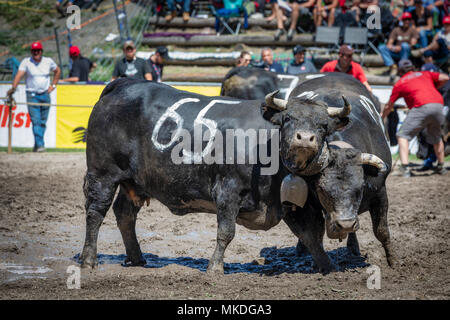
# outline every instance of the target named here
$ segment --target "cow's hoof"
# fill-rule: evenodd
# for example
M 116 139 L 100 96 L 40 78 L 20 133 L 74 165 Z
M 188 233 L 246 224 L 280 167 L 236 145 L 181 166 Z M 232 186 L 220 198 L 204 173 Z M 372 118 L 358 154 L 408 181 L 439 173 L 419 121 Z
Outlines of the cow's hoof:
M 219 264 L 209 264 L 207 270 L 207 274 L 224 274 L 224 270 L 223 265 Z
M 390 256 L 392 257 L 387 257 L 387 262 L 389 266 L 393 269 L 398 269 L 402 264 L 397 258 Z
M 127 257 L 122 264 L 122 265 L 126 267 L 141 266 L 145 266 L 146 264 L 146 260 L 141 257 L 141 259 L 137 259 L 133 261 L 133 260 Z
M 98 266 L 98 262 L 97 259 L 93 259 L 85 258 L 86 259 L 81 259 L 81 268 L 89 268 L 94 269 Z
M 326 264 L 319 266 L 318 265 L 319 272 L 323 274 L 324 275 L 326 275 L 332 272 L 337 270 L 336 266 L 331 263 L 327 264 Z

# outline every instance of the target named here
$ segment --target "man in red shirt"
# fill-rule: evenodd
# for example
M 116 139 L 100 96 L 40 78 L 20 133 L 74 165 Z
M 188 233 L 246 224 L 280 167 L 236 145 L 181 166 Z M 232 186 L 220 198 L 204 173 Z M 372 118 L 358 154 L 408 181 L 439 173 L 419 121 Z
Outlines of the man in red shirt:
M 399 62 L 399 73 L 400 79 L 394 86 L 389 100 L 382 113 L 383 119 L 389 114 L 393 107 L 395 102 L 400 98 L 404 98 L 407 105 L 410 110 L 407 115 L 402 126 L 397 133 L 401 165 L 400 169 L 404 177 L 410 177 L 411 173 L 408 166 L 409 145 L 409 141 L 419 133 L 422 129 L 426 129 L 427 142 L 433 145 L 438 161 L 436 172 L 443 175 L 446 171 L 444 167 L 444 145 L 441 136 L 441 126 L 445 120 L 443 112 L 443 98 L 437 89 L 444 85 L 449 79 L 448 75 L 435 72 L 423 71 L 419 72 L 415 72 L 411 60 L 404 59 Z
M 362 68 L 360 65 L 352 60 L 353 50 L 349 45 L 343 44 L 339 50 L 339 59 L 328 62 L 323 66 L 320 72 L 343 72 L 353 76 L 354 77 L 364 84 L 369 91 L 372 92 L 372 90 L 369 84 Z

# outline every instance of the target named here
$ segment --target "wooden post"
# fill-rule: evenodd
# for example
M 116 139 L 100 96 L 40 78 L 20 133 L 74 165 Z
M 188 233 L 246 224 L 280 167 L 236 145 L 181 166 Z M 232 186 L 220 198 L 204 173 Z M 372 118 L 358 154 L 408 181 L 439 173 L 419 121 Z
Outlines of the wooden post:
M 12 96 L 8 98 L 7 103 L 9 113 L 8 118 L 8 152 L 6 153 L 11 154 L 12 152 L 12 110 L 14 103 L 13 104 L 14 98 L 13 100 Z

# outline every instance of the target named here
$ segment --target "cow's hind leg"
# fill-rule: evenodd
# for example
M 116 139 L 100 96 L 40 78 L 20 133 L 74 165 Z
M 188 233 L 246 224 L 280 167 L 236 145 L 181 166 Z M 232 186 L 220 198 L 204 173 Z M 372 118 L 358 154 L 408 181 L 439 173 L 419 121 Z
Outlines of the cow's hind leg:
M 137 240 L 135 228 L 137 215 L 140 208 L 139 206 L 135 206 L 133 202 L 127 197 L 125 190 L 121 187 L 113 206 L 114 213 L 116 217 L 118 227 L 121 233 L 125 247 L 127 256 L 126 260 L 124 261 L 125 265 L 142 266 L 146 264 L 146 262 L 142 255 L 141 249 Z
M 105 216 L 112 203 L 117 185 L 111 177 L 105 176 L 98 177 L 91 173 L 87 173 L 85 177 L 83 189 L 86 199 L 85 205 L 86 213 L 86 232 L 84 248 L 80 257 L 81 267 L 91 267 L 93 268 L 97 266 L 97 242 L 99 230 Z
M 397 259 L 391 244 L 389 231 L 387 219 L 388 205 L 388 200 L 385 186 L 380 192 L 380 196 L 371 204 L 369 211 L 370 211 L 373 229 L 375 236 L 381 243 L 385 251 L 386 257 L 388 263 L 390 267 L 395 267 L 397 263 Z
M 233 188 L 233 181 L 224 181 L 214 187 L 215 199 L 217 210 L 217 220 L 218 224 L 217 233 L 217 241 L 215 250 L 208 266 L 207 273 L 224 273 L 223 261 L 224 259 L 224 253 L 228 245 L 233 239 L 235 235 L 236 223 L 236 219 L 239 212 L 239 204 L 238 206 L 239 197 L 235 195 L 237 194 L 232 192 Z

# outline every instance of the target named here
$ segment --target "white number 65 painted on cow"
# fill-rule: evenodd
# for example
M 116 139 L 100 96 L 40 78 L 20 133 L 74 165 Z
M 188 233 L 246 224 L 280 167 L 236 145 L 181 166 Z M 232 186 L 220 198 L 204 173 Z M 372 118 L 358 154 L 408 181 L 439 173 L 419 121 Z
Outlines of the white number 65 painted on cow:
M 196 98 L 185 98 L 178 101 L 171 106 L 166 111 L 157 122 L 153 131 L 152 138 L 153 143 L 158 150 L 163 151 L 171 146 L 179 138 L 183 126 L 184 120 L 176 111 L 183 104 L 191 102 L 199 102 L 200 100 Z M 183 150 L 183 158 L 189 163 L 201 163 L 201 159 L 210 152 L 213 145 L 213 141 L 217 131 L 217 122 L 213 120 L 204 117 L 211 107 L 218 103 L 227 104 L 239 104 L 241 101 L 217 100 L 211 100 L 199 113 L 194 121 L 194 139 L 199 139 L 199 143 L 200 147 L 203 137 L 201 127 L 203 124 L 207 127 L 210 133 L 208 142 L 204 150 L 199 152 L 194 152 Z M 173 133 L 170 141 L 166 144 L 162 144 L 157 141 L 158 135 L 162 125 L 168 118 L 173 119 L 177 125 L 176 132 Z

